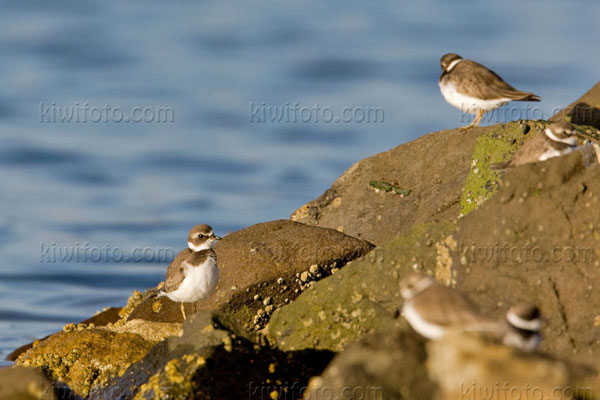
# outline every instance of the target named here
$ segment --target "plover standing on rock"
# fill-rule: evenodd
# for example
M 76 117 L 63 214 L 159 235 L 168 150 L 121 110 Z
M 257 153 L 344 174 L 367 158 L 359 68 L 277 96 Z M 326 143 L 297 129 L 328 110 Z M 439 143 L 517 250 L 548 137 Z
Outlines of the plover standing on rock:
M 166 296 L 174 302 L 181 302 L 181 310 L 184 321 L 186 319 L 184 302 L 194 302 L 207 297 L 214 291 L 219 279 L 216 255 L 211 246 L 216 241 L 222 239 L 215 235 L 213 229 L 209 225 L 203 224 L 193 227 L 190 231 L 188 237 L 188 248 L 182 251 L 168 267 L 164 289 L 158 296 Z
M 539 97 L 532 93 L 517 90 L 507 83 L 497 74 L 479 63 L 464 59 L 456 53 L 449 53 L 442 56 L 440 62 L 442 73 L 439 79 L 439 85 L 442 95 L 448 103 L 458 108 L 463 112 L 476 115 L 472 123 L 467 128 L 479 125 L 484 113 L 494 110 L 511 101 L 540 101 Z

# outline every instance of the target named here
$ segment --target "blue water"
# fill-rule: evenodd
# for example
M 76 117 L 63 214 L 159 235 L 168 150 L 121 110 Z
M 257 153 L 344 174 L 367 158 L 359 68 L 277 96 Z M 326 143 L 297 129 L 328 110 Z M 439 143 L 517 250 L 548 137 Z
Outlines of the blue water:
M 578 97 L 598 80 L 598 48 L 600 9 L 596 0 L 580 1 L 577 6 L 561 1 L 450 2 L 439 0 L 414 3 L 383 0 L 373 4 L 359 1 L 233 1 L 171 2 L 144 0 L 90 2 L 85 0 L 29 1 L 0 1 L 0 234 L 0 357 L 21 344 L 59 329 L 66 323 L 84 319 L 103 307 L 122 305 L 133 290 L 152 287 L 163 278 L 167 261 L 119 262 L 113 254 L 88 262 L 49 260 L 43 246 L 117 247 L 127 254 L 137 247 L 182 249 L 188 229 L 196 223 L 209 222 L 220 235 L 262 221 L 287 217 L 294 209 L 319 195 L 353 162 L 430 132 L 465 124 L 458 111 L 445 103 L 438 92 L 439 57 L 450 50 L 485 63 L 515 86 L 541 95 L 544 116 Z M 383 123 L 251 122 L 250 104 L 279 106 L 296 103 L 309 107 L 380 107 L 384 112 Z M 87 104 L 91 107 L 169 107 L 175 112 L 172 123 L 48 122 L 42 107 Z

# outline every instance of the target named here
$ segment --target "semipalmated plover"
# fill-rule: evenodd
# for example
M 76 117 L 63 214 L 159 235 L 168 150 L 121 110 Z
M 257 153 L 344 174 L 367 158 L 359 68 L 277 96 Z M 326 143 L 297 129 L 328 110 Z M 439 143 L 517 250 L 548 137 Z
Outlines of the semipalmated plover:
M 404 317 L 416 331 L 426 338 L 434 340 L 442 338 L 450 328 L 456 328 L 462 330 L 487 331 L 496 331 L 502 327 L 495 321 L 482 317 L 474 308 L 460 293 L 437 282 L 431 277 L 420 274 L 411 274 L 401 282 L 401 294 L 405 301 L 402 311 Z
M 553 123 L 544 130 L 545 137 L 544 135 L 546 145 L 543 153 L 539 156 L 539 161 L 544 161 L 550 158 L 570 153 L 577 148 L 578 140 L 576 133 L 577 132 L 571 123 L 565 121 Z
M 186 318 L 184 307 L 184 302 L 194 302 L 207 297 L 215 290 L 219 277 L 216 255 L 211 246 L 217 240 L 222 239 L 215 235 L 213 229 L 209 225 L 204 224 L 193 227 L 190 231 L 188 237 L 188 248 L 179 253 L 167 269 L 164 291 L 159 296 L 166 296 L 174 302 L 181 302 L 181 310 L 184 321 Z
M 494 164 L 490 167 L 495 170 L 510 168 L 529 163 L 548 160 L 547 159 L 567 154 L 577 149 L 579 144 L 583 144 L 583 140 L 578 138 L 576 130 L 570 122 L 563 121 L 553 123 L 544 129 L 544 135 L 533 138 L 525 143 L 515 154 L 512 159 L 508 162 Z
M 463 112 L 476 115 L 472 123 L 467 128 L 478 126 L 484 113 L 494 110 L 511 101 L 540 101 L 539 97 L 532 93 L 517 90 L 507 83 L 497 74 L 479 63 L 464 59 L 456 53 L 449 53 L 442 56 L 440 62 L 442 73 L 439 79 L 439 84 L 442 95 L 448 103 L 458 108 Z
M 543 324 L 539 309 L 535 306 L 528 304 L 519 304 L 511 308 L 507 313 L 507 331 L 503 338 L 503 342 L 507 345 L 519 348 L 526 351 L 533 351 L 538 347 L 542 340 L 541 329 Z
M 435 340 L 443 338 L 450 329 L 474 332 L 478 332 L 498 340 L 502 340 L 505 344 L 525 350 L 533 350 L 539 343 L 539 330 L 542 324 L 536 307 L 519 305 L 510 309 L 505 320 L 496 320 L 487 318 L 479 314 L 474 308 L 460 293 L 437 282 L 431 277 L 420 274 L 412 274 L 401 281 L 401 294 L 405 301 L 402 311 L 403 316 L 417 332 L 428 339 Z

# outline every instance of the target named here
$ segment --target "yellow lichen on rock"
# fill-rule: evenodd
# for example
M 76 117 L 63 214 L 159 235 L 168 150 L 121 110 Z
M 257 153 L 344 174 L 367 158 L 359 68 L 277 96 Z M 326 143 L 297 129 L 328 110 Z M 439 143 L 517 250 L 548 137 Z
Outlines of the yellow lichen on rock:
M 441 242 L 435 244 L 436 253 L 436 259 L 435 278 L 448 286 L 454 286 L 454 277 L 452 273 L 452 261 L 451 252 L 455 251 L 457 247 L 456 239 L 451 234 Z
M 124 373 L 130 364 L 139 361 L 155 343 L 146 340 L 139 335 L 131 333 L 118 333 L 103 329 L 85 329 L 66 332 L 60 332 L 41 342 L 35 347 L 20 355 L 15 364 L 30 367 L 39 367 L 47 371 L 52 378 L 65 383 L 76 393 L 81 396 L 86 396 L 94 385 L 105 385 L 111 376 L 118 376 Z

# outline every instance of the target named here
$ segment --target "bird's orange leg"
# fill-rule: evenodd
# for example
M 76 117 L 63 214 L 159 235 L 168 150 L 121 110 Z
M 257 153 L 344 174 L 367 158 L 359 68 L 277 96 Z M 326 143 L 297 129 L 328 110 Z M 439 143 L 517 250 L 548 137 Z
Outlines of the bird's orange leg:
M 467 130 L 472 127 L 473 127 L 474 123 L 475 123 L 475 119 L 467 126 L 465 126 L 458 129 L 465 131 L 463 130 Z
M 481 110 L 480 110 L 477 115 L 478 116 L 474 119 L 474 123 L 476 120 L 476 124 L 475 122 L 474 127 L 478 127 L 484 114 L 485 113 Z
M 183 320 L 186 320 L 186 316 L 185 311 L 184 304 L 185 303 L 181 302 L 181 311 L 183 318 Z
M 479 124 L 483 115 L 483 112 L 480 110 L 474 118 L 470 125 L 460 128 L 461 130 L 465 130 L 469 129 L 473 127 L 477 127 Z

